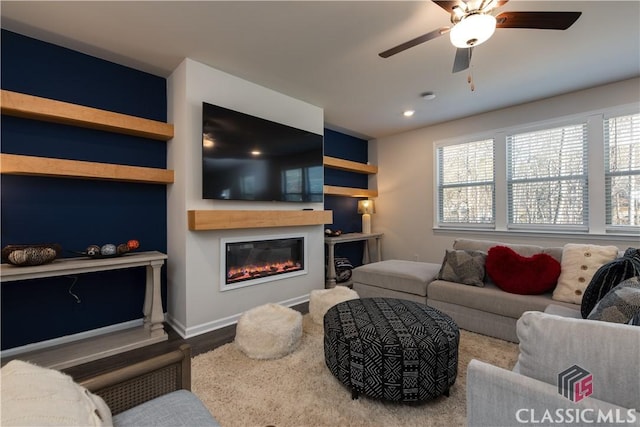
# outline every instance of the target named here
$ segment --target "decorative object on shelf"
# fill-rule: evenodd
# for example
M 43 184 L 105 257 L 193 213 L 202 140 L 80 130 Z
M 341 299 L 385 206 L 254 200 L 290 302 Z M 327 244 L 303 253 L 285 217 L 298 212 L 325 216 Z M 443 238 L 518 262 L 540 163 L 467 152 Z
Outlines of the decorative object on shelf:
M 2 250 L 2 260 L 17 266 L 32 266 L 45 264 L 53 261 L 56 257 L 60 256 L 62 249 L 59 244 L 25 244 L 21 245 L 7 245 Z
M 116 255 L 117 253 L 117 247 L 113 244 L 106 244 L 102 246 L 100 250 L 100 254 L 104 256 Z
M 111 243 L 108 243 L 101 246 L 93 244 L 87 247 L 84 252 L 76 252 L 78 253 L 93 258 L 107 258 L 120 256 L 139 248 L 140 244 L 138 240 L 132 239 L 124 243 L 116 245 Z
M 358 200 L 358 207 L 357 211 L 359 214 L 363 214 L 362 219 L 362 232 L 365 234 L 371 234 L 371 214 L 375 213 L 375 208 L 373 200 Z
M 87 247 L 86 252 L 87 255 L 92 256 L 100 255 L 100 247 L 96 245 L 89 245 L 91 246 Z
M 339 230 L 333 230 L 328 228 L 326 229 L 325 230 L 325 236 L 330 237 L 336 237 L 341 235 L 343 231 Z

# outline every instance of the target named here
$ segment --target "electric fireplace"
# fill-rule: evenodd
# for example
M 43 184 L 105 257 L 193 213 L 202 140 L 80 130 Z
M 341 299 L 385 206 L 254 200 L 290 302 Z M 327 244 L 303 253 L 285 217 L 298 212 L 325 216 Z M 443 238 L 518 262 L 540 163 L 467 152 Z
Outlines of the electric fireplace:
M 306 235 L 287 235 L 285 236 L 269 236 L 250 240 L 246 238 L 221 239 L 221 276 L 220 287 L 223 291 L 282 279 L 299 275 L 307 274 L 307 264 Z

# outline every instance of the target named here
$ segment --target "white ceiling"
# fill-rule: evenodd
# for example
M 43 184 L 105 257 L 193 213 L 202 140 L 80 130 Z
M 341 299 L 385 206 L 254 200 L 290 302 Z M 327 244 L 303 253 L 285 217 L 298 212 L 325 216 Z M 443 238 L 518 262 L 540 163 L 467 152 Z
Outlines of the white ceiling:
M 378 53 L 436 28 L 450 24 L 448 13 L 430 1 L 256 1 L 150 1 L 64 2 L 2 1 L 1 10 L 3 28 L 166 77 L 186 56 L 239 77 L 324 108 L 326 127 L 367 138 L 380 137 L 432 124 L 633 77 L 640 76 L 640 1 L 524 1 L 512 0 L 497 11 L 581 11 L 583 16 L 567 31 L 499 29 L 489 41 L 475 48 L 472 61 L 472 71 L 476 89 L 471 93 L 465 72 L 451 74 L 455 50 L 446 35 L 386 59 L 379 58 Z M 432 90 L 438 95 L 434 101 L 423 101 L 418 94 Z M 404 118 L 401 112 L 406 109 L 416 109 L 414 117 Z

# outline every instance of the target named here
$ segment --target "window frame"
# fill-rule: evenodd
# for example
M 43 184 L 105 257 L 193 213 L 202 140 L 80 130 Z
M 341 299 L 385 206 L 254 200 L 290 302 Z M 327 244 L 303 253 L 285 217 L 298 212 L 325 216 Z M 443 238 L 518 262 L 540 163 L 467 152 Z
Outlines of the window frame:
M 495 163 L 496 149 L 496 141 L 493 135 L 489 134 L 480 134 L 469 138 L 449 140 L 435 143 L 433 152 L 435 165 L 434 172 L 434 181 L 435 185 L 434 192 L 434 203 L 435 209 L 434 216 L 435 228 L 442 228 L 440 229 L 452 228 L 483 229 L 488 230 L 495 229 L 496 219 L 496 167 Z M 467 183 L 467 186 L 477 186 L 489 184 L 493 185 L 492 206 L 493 221 L 484 223 L 474 222 L 444 222 L 441 217 L 442 205 L 440 196 L 441 192 L 440 175 L 440 157 L 437 152 L 443 148 L 457 145 L 483 142 L 488 140 L 492 140 L 493 146 L 494 159 L 493 166 L 493 180 L 480 183 Z M 461 188 L 466 185 L 460 184 Z
M 624 226 L 607 227 L 605 223 L 606 218 L 605 205 L 605 180 L 604 119 L 612 117 L 636 114 L 640 114 L 640 103 L 631 103 L 595 111 L 590 111 L 500 128 L 476 134 L 471 134 L 433 141 L 432 146 L 433 154 L 433 232 L 448 230 L 451 231 L 490 232 L 494 235 L 549 236 L 567 235 L 574 238 L 587 237 L 591 238 L 634 237 L 640 236 L 640 228 Z M 507 184 L 507 157 L 506 140 L 508 134 L 531 132 L 579 123 L 580 121 L 587 122 L 587 181 L 588 215 L 586 228 L 568 226 L 558 227 L 508 227 Z M 439 209 L 439 169 L 437 148 L 444 146 L 476 141 L 485 139 L 494 139 L 494 227 L 487 227 L 485 223 L 481 228 L 474 224 L 457 223 L 453 225 L 440 224 Z
M 605 122 L 611 119 L 628 116 L 636 115 L 640 115 L 640 111 L 631 111 L 627 110 L 614 110 L 604 113 L 602 123 L 603 127 L 602 131 L 603 135 L 603 155 L 605 190 L 605 228 L 608 233 L 617 233 L 631 231 L 640 234 L 640 224 L 636 225 L 616 225 L 608 223 L 607 220 L 611 213 L 609 207 L 611 198 L 610 191 L 611 193 L 610 181 L 609 181 L 612 176 L 627 176 L 640 175 L 640 171 L 628 173 L 610 173 L 607 161 L 609 160 L 607 140 L 605 132 L 606 128 Z
M 588 231 L 589 227 L 589 172 L 588 168 L 589 164 L 589 146 L 588 123 L 585 117 L 580 119 L 563 121 L 554 124 L 550 123 L 543 124 L 539 126 L 530 127 L 525 130 L 510 131 L 505 133 L 506 157 L 505 167 L 506 169 L 506 203 L 507 213 L 506 228 L 510 230 L 520 229 L 525 230 L 556 231 Z M 582 156 L 584 161 L 582 175 L 572 175 L 578 179 L 584 180 L 586 186 L 583 190 L 583 203 L 582 224 L 560 224 L 538 223 L 514 223 L 512 220 L 512 213 L 514 209 L 511 206 L 513 199 L 513 194 L 511 186 L 515 183 L 539 181 L 551 182 L 555 180 L 566 180 L 568 176 L 549 177 L 549 179 L 520 179 L 514 180 L 510 175 L 511 168 L 510 161 L 510 156 L 512 148 L 509 144 L 509 139 L 513 136 L 554 130 L 562 128 L 574 127 L 577 126 L 583 126 L 583 134 L 585 135 L 584 146 Z

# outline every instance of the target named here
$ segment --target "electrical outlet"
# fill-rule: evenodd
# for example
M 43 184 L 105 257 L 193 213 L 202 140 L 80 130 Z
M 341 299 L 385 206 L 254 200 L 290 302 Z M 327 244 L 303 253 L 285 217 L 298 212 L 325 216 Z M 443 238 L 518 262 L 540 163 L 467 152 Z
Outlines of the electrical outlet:
M 419 260 L 419 256 L 418 254 L 414 254 L 414 261 L 418 261 Z

